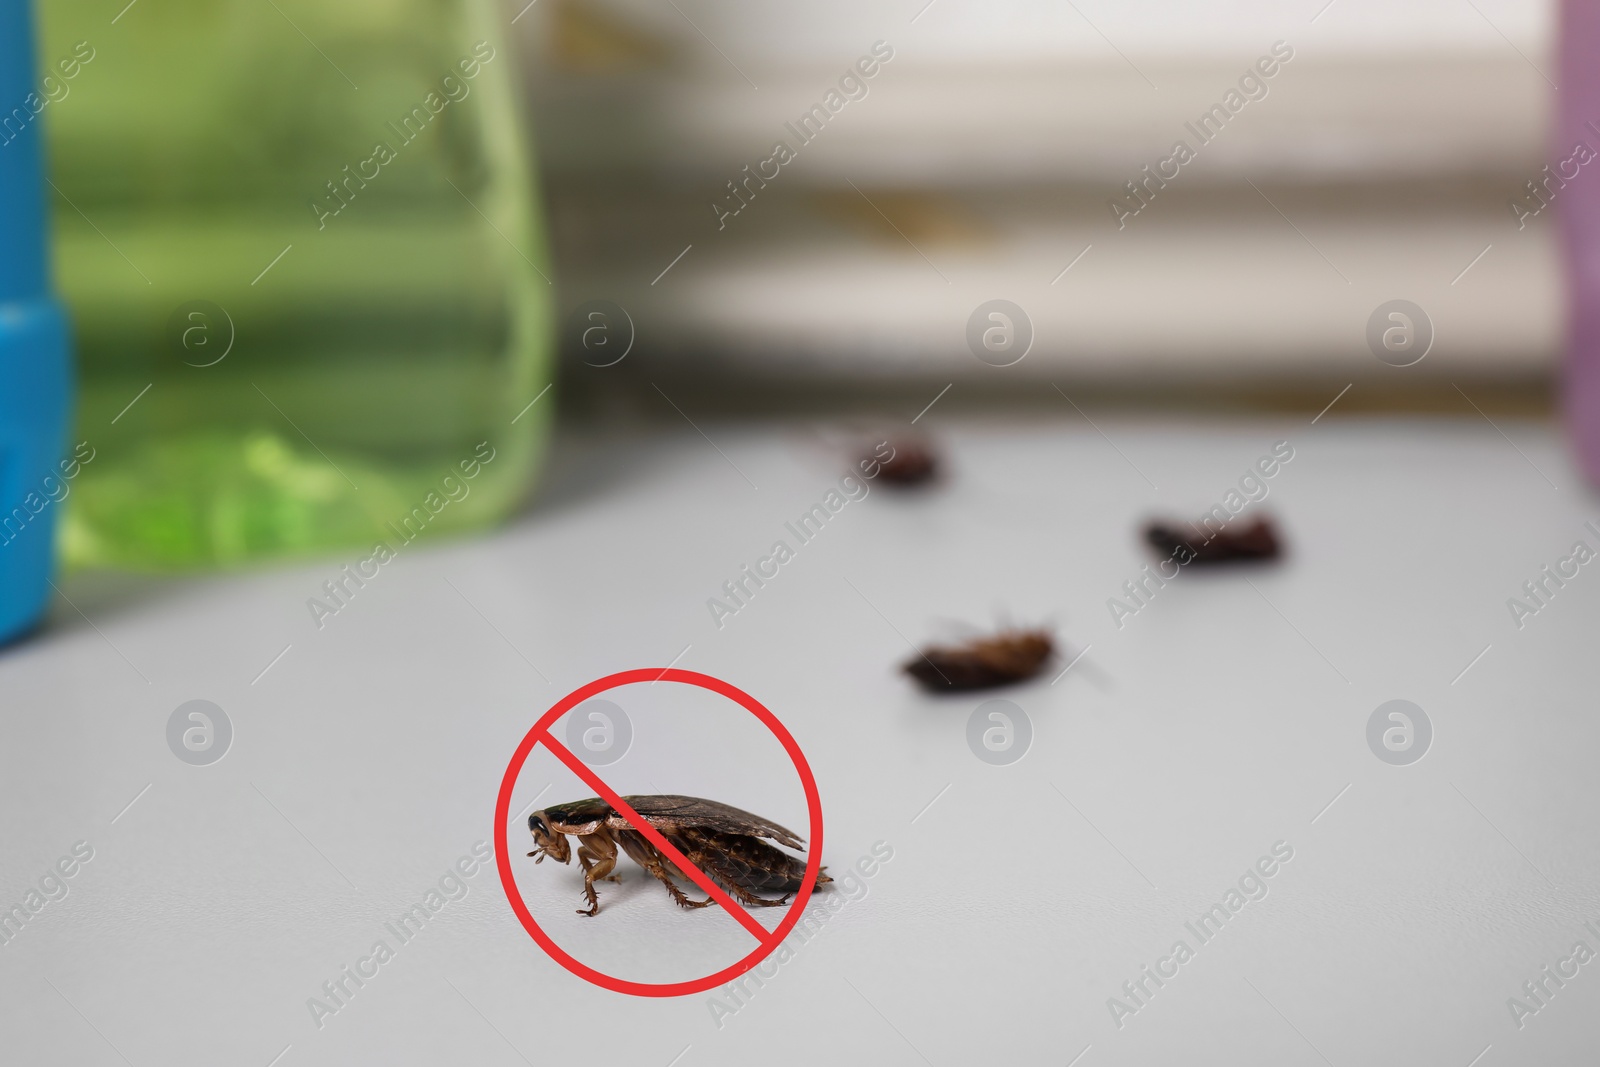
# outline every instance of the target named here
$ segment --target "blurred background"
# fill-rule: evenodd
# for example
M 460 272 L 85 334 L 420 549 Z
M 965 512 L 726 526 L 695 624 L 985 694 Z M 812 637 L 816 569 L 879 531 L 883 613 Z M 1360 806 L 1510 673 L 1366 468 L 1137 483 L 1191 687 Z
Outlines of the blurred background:
M 1448 380 L 1483 382 L 1494 404 L 1532 411 L 1545 403 L 1561 334 L 1562 294 L 1551 211 L 1520 219 L 1508 206 L 1544 166 L 1553 110 L 1552 4 L 1512 0 L 1184 4 L 875 2 L 806 4 L 539 0 L 518 21 L 565 306 L 604 297 L 624 305 L 638 324 L 637 355 L 608 376 L 573 374 L 572 391 L 597 404 L 614 403 L 629 382 L 649 412 L 665 407 L 644 382 L 653 375 L 693 377 L 732 411 L 887 400 L 910 416 L 944 383 L 958 383 L 943 403 L 1052 401 L 1052 377 L 1134 405 L 1310 404 L 1357 380 L 1346 410 L 1379 407 L 1466 409 Z M 740 186 L 749 205 L 721 223 L 713 206 L 740 207 L 727 186 L 770 157 L 775 139 L 799 145 L 790 128 L 878 40 L 895 55 L 771 183 Z M 1373 308 L 1396 297 L 1420 304 L 1438 331 L 1432 357 L 1402 373 L 1373 359 L 1363 332 Z M 1001 373 L 971 357 L 962 331 L 970 311 L 992 297 L 1024 308 L 1036 333 L 1028 358 Z M 1273 49 L 1292 54 L 1209 143 L 1190 129 Z M 1178 139 L 1197 151 L 1136 215 L 1119 217 L 1113 201 L 1138 208 L 1127 187 L 1170 156 Z
M 233 565 L 371 542 L 481 445 L 497 459 L 459 500 L 417 516 L 430 535 L 485 526 L 521 508 L 548 461 L 548 431 L 770 416 L 911 420 L 926 411 L 1056 415 L 1064 391 L 1086 412 L 1305 412 L 1400 412 L 1549 414 L 1565 315 L 1554 201 L 1587 198 L 1573 152 L 1549 154 L 1555 117 L 1551 6 L 1512 0 L 1426 0 L 1399 8 L 1370 0 L 1133 5 L 1015 0 L 976 8 L 939 0 L 794 5 L 703 0 L 380 0 L 360 5 L 40 2 L 37 77 L 12 63 L 6 160 L 50 174 L 27 225 L 48 214 L 55 285 L 70 314 L 77 393 L 20 415 L 46 454 L 72 423 L 86 461 L 72 475 L 73 502 L 35 523 L 35 550 L 55 536 L 68 567 L 162 571 Z M 30 239 L 18 243 L 36 306 L 49 276 Z M 33 491 L 25 459 L 7 496 Z

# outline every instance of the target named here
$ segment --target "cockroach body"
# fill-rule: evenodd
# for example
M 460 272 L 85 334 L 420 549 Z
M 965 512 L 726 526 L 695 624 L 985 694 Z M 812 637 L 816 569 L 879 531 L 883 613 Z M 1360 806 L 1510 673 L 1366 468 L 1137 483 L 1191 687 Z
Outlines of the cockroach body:
M 1152 522 L 1144 530 L 1145 541 L 1165 558 L 1172 558 L 1180 564 L 1194 564 L 1205 565 L 1236 562 L 1273 560 L 1280 556 L 1281 548 L 1275 527 L 1269 519 L 1261 517 L 1234 530 L 1224 526 L 1214 534 L 1205 533 L 1189 524 L 1188 534 L 1176 523 Z
M 766 838 L 801 852 L 805 843 L 786 828 L 740 809 L 713 801 L 677 795 L 637 795 L 622 798 L 696 867 L 736 899 L 751 907 L 782 906 L 803 883 L 807 863 L 767 843 Z M 583 870 L 588 909 L 579 909 L 579 915 L 596 916 L 600 907 L 594 884 L 597 880 L 621 881 L 613 872 L 619 849 L 664 884 L 675 902 L 686 910 L 707 907 L 713 900 L 692 901 L 672 880 L 686 876 L 604 799 L 593 798 L 548 807 L 530 814 L 528 824 L 537 848 L 527 855 L 570 864 L 572 853 L 566 834 L 578 838 L 577 858 Z M 833 880 L 820 869 L 814 886 L 819 887 Z M 782 893 L 776 900 L 758 896 L 757 892 Z
M 916 486 L 932 480 L 938 473 L 939 463 L 937 453 L 928 442 L 919 438 L 908 438 L 892 441 L 891 446 L 891 457 L 879 461 L 878 477 L 886 484 L 903 487 Z
M 933 646 L 925 649 L 915 658 L 904 664 L 903 669 L 929 691 L 974 690 L 1021 682 L 1036 675 L 1054 652 L 1054 641 L 1050 633 L 1041 629 L 1030 630 L 1008 630 L 992 637 L 977 638 L 958 646 Z

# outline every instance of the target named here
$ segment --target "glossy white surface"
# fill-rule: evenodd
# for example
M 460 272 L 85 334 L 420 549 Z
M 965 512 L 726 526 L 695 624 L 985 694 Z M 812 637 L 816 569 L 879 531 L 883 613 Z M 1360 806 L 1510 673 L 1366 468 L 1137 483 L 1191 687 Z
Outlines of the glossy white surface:
M 716 1064 L 797 1062 L 1139 1064 L 1498 1064 L 1587 1062 L 1595 1045 L 1600 963 L 1586 965 L 1519 1031 L 1506 1002 L 1581 939 L 1600 950 L 1600 853 L 1594 832 L 1599 569 L 1587 565 L 1517 630 L 1505 602 L 1582 538 L 1600 513 L 1546 427 L 1478 419 L 1407 424 L 1300 420 L 1182 428 L 1095 418 L 1104 436 L 1065 405 L 1059 425 L 930 424 L 948 448 L 950 476 L 932 492 L 896 495 L 880 484 L 849 504 L 719 631 L 704 603 L 836 483 L 843 461 L 804 435 L 704 425 L 725 458 L 693 432 L 606 446 L 567 442 L 540 506 L 510 527 L 476 542 L 407 547 L 318 631 L 305 602 L 359 554 L 259 573 L 163 586 L 83 578 L 63 586 L 94 625 L 63 605 L 50 630 L 0 654 L 7 738 L 0 755 L 0 904 L 10 904 L 82 839 L 95 854 L 0 953 L 0 1048 L 7 1063 L 151 1064 L 551 1063 Z M 385 929 L 492 830 L 499 777 L 523 733 L 556 698 L 601 674 L 673 661 L 730 680 L 780 715 L 806 750 L 825 804 L 825 861 L 839 874 L 883 840 L 894 857 L 734 1015 L 713 1016 L 711 994 L 647 1001 L 596 989 L 556 966 L 519 927 L 492 869 L 477 872 L 407 945 Z M 602 773 L 623 792 L 702 792 L 805 830 L 801 793 L 775 745 L 727 708 L 664 684 L 624 695 L 637 734 L 627 755 Z M 533 908 L 571 952 L 618 973 L 654 980 L 729 962 L 752 942 L 724 913 L 681 913 L 627 860 L 597 919 L 576 917 L 577 869 L 527 861 L 527 830 L 511 827 L 512 864 Z M 1021 762 L 996 768 L 967 750 L 966 719 L 989 694 L 930 699 L 896 673 L 907 644 L 1003 618 L 1053 621 L 1079 663 L 1000 694 L 1027 710 L 1036 736 Z M 1180 575 L 1118 630 L 1105 604 L 1149 559 L 1135 537 L 1145 515 L 1207 508 L 1280 439 L 1295 455 L 1267 484 L 1291 554 L 1278 568 Z M 175 759 L 163 733 L 173 708 L 197 697 L 224 707 L 236 732 L 225 759 L 201 768 Z M 1432 750 L 1410 767 L 1380 763 L 1363 734 L 1373 709 L 1394 697 L 1417 702 L 1434 723 Z M 1294 854 L 1209 944 L 1185 929 L 1281 840 Z M 306 1002 L 382 937 L 395 954 L 319 1029 Z M 1196 952 L 1119 1030 L 1106 1003 L 1181 938 Z M 531 760 L 514 805 L 589 795 L 545 755 Z

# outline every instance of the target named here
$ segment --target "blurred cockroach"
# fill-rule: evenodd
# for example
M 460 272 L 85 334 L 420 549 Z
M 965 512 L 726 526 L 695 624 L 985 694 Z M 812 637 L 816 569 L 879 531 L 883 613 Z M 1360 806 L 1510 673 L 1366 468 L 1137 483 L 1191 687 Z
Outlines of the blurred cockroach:
M 1266 517 L 1260 517 L 1236 530 L 1225 526 L 1213 534 L 1189 524 L 1188 535 L 1175 523 L 1153 522 L 1147 525 L 1144 532 L 1145 540 L 1165 558 L 1171 558 L 1180 564 L 1210 564 L 1246 561 L 1264 561 L 1278 558 L 1282 551 L 1274 525 Z
M 992 637 L 976 638 L 958 646 L 931 646 L 921 651 L 917 657 L 904 664 L 903 669 L 930 691 L 967 690 L 994 687 L 1023 681 L 1036 675 L 1054 651 L 1054 641 L 1048 630 L 1030 630 L 1006 630 Z
M 888 442 L 891 452 L 888 459 L 881 458 L 881 449 L 874 455 L 880 460 L 878 475 L 885 483 L 898 486 L 916 486 L 931 480 L 937 475 L 939 466 L 937 453 L 925 438 L 907 436 Z
M 784 906 L 803 883 L 807 863 L 766 843 L 765 837 L 793 850 L 804 850 L 804 842 L 786 828 L 743 810 L 713 801 L 679 795 L 637 795 L 622 798 L 703 873 L 745 905 L 755 907 Z M 675 902 L 685 909 L 703 908 L 713 900 L 692 901 L 671 879 L 685 875 L 606 801 L 595 798 L 552 806 L 532 813 L 527 821 L 537 848 L 528 854 L 540 862 L 547 855 L 564 865 L 572 859 L 566 834 L 581 839 L 576 855 L 585 877 L 584 891 L 590 907 L 578 913 L 594 917 L 600 909 L 594 883 L 598 880 L 621 881 L 613 872 L 619 848 L 665 885 Z M 816 879 L 816 888 L 833 881 L 821 868 Z M 756 891 L 784 893 L 777 901 L 757 896 Z

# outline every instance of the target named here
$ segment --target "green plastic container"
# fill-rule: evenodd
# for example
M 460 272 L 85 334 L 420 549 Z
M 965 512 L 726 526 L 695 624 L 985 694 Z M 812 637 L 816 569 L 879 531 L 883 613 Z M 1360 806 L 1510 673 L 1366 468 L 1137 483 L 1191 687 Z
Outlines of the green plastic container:
M 396 542 L 396 530 L 437 533 L 483 526 L 507 514 L 528 488 L 552 413 L 551 396 L 532 403 L 551 381 L 552 296 L 543 229 L 516 97 L 518 83 L 497 4 L 483 0 L 42 0 L 42 70 L 57 71 L 45 94 L 53 185 L 57 272 L 79 336 L 81 393 L 77 435 L 97 450 L 75 485 L 62 539 L 68 563 L 148 569 L 227 565 L 268 557 Z

